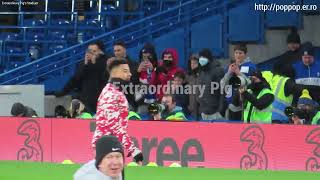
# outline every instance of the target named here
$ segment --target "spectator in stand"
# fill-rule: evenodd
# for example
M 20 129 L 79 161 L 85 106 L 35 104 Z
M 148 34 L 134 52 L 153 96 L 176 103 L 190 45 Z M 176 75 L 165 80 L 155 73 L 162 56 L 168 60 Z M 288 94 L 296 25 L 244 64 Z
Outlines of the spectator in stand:
M 306 42 L 302 44 L 301 43 L 300 37 L 298 33 L 296 28 L 292 28 L 290 33 L 287 37 L 287 45 L 288 49 L 286 52 L 279 56 L 275 58 L 278 61 L 275 63 L 279 63 L 282 65 L 291 64 L 291 65 L 293 64 L 300 59 L 301 59 L 301 55 L 303 54 L 302 50 L 304 46 L 308 46 L 312 43 L 308 42 Z
M 320 117 L 319 104 L 311 98 L 311 97 L 308 90 L 306 89 L 305 88 L 302 92 L 302 93 L 298 100 L 297 107 L 294 111 L 293 109 L 293 116 L 291 117 L 292 123 L 298 125 L 302 124 L 306 124 L 319 125 L 320 123 Z
M 157 57 L 155 49 L 152 44 L 145 44 L 145 45 L 141 50 L 139 54 L 140 63 L 137 72 L 138 70 L 139 76 L 139 81 L 141 85 L 145 85 L 147 86 L 149 85 L 151 81 L 151 77 L 152 73 L 157 66 Z M 142 92 L 136 92 L 135 95 L 135 100 L 137 101 L 138 105 L 138 113 L 142 114 L 146 114 L 148 111 L 148 105 L 155 102 L 156 96 L 155 98 L 155 94 L 151 94 L 151 92 L 147 92 L 147 94 L 143 94 Z
M 176 100 L 174 96 L 170 94 L 164 94 L 161 101 L 161 105 L 163 105 L 164 109 L 163 107 L 162 111 L 157 114 L 152 114 L 154 120 L 162 120 L 162 119 L 170 121 L 186 121 L 187 119 L 184 114 L 181 107 L 176 105 Z
M 118 41 L 116 41 L 113 46 L 114 57 L 109 58 L 107 62 L 109 66 L 109 64 L 114 60 L 118 59 L 126 59 L 128 62 L 131 72 L 132 76 L 131 81 L 135 84 L 137 84 L 139 81 L 139 77 L 137 72 L 138 66 L 138 64 L 132 59 L 127 55 L 126 46 L 125 42 L 120 40 Z
M 17 117 L 38 117 L 38 116 L 35 110 L 30 107 L 26 106 L 25 107 L 22 103 L 18 102 L 16 103 L 14 103 L 11 109 L 11 112 L 12 116 Z
M 216 59 L 215 61 L 212 54 L 209 49 L 204 49 L 199 52 L 199 62 L 200 66 L 199 81 L 199 85 L 204 86 L 205 88 L 203 95 L 197 99 L 199 104 L 199 112 L 203 120 L 218 120 L 223 118 L 222 114 L 224 110 L 224 104 L 225 100 L 223 95 L 221 92 L 221 88 L 219 85 L 221 80 L 224 75 L 224 71 L 220 63 Z M 212 83 L 216 83 L 219 87 L 213 91 Z
M 251 73 L 256 71 L 256 66 L 247 55 L 247 49 L 246 45 L 240 44 L 242 45 L 236 45 L 234 48 L 234 60 L 232 61 L 231 62 L 226 71 L 226 73 L 221 81 L 221 85 L 224 89 L 225 85 L 229 85 L 229 82 L 231 78 L 236 76 L 245 81 L 249 84 L 250 80 Z M 227 102 L 228 106 L 227 108 L 226 119 L 233 120 L 240 120 L 242 115 L 242 109 L 237 107 L 239 107 L 239 103 L 238 99 L 239 93 L 237 89 L 232 89 L 232 96 L 227 95 Z
M 103 50 L 105 49 L 104 44 L 100 41 L 99 41 L 89 44 L 88 48 L 86 51 L 84 60 L 80 63 L 74 76 L 69 80 L 65 86 L 62 91 L 57 92 L 54 94 L 58 97 L 65 95 L 73 90 L 77 90 L 78 91 L 73 98 L 78 99 L 85 105 L 87 111 L 91 114 L 95 114 L 96 110 L 96 105 L 98 97 L 101 91 L 105 85 L 107 81 L 109 75 L 106 69 L 106 61 L 107 57 L 104 54 Z
M 178 65 L 179 58 L 178 55 L 177 50 L 172 48 L 167 48 L 169 49 L 165 49 L 161 56 L 162 62 L 159 63 L 159 65 L 152 74 L 151 79 L 151 85 L 161 86 L 160 91 L 157 92 L 156 96 L 157 100 L 161 100 L 164 93 L 166 89 L 166 85 L 170 86 L 172 84 L 170 84 L 173 79 L 176 72 L 184 72 Z
M 185 94 L 184 90 L 186 83 L 185 84 L 186 77 L 184 73 L 182 72 L 176 72 L 174 75 L 174 79 L 172 85 L 172 93 L 174 97 L 176 104 L 176 105 L 181 107 L 183 112 L 188 115 L 189 114 L 188 107 L 189 101 L 188 103 L 189 97 L 188 99 L 188 94 Z
M 198 84 L 199 70 L 199 55 L 197 54 L 192 54 L 189 59 L 188 65 L 189 71 L 186 78 L 187 79 L 186 82 L 192 87 L 193 87 Z M 199 96 L 199 92 L 194 92 L 196 93 L 191 93 L 189 94 L 189 98 L 188 111 L 189 111 L 191 116 L 197 120 L 199 120 L 199 105 L 197 101 L 197 97 Z
M 138 67 L 138 64 L 127 55 L 126 46 L 124 42 L 124 41 L 119 40 L 121 41 L 116 41 L 113 46 L 114 57 L 109 58 L 107 62 L 107 66 L 108 66 L 115 60 L 119 60 L 126 59 L 130 68 L 130 71 L 132 75 L 130 80 L 133 85 L 135 85 L 139 84 L 139 75 L 137 71 Z M 137 106 L 137 102 L 136 104 L 135 99 L 133 92 L 131 93 L 128 88 L 128 94 L 125 94 L 131 108 L 129 108 L 135 111 Z
M 236 45 L 234 48 L 234 60 L 232 60 L 230 64 L 226 70 L 226 73 L 223 78 L 222 81 L 223 84 L 228 84 L 228 82 L 232 76 L 240 76 L 246 79 L 250 76 L 251 76 L 250 72 L 255 72 L 257 68 L 256 67 L 256 66 L 247 55 L 247 49 L 246 45 Z
M 300 61 L 297 62 L 293 65 L 296 71 L 296 83 L 299 84 L 305 85 L 305 88 L 309 90 L 311 95 L 313 96 L 315 100 L 319 102 L 320 100 L 320 64 L 319 60 L 316 60 L 314 56 L 314 48 L 311 45 L 303 47 L 303 53 Z

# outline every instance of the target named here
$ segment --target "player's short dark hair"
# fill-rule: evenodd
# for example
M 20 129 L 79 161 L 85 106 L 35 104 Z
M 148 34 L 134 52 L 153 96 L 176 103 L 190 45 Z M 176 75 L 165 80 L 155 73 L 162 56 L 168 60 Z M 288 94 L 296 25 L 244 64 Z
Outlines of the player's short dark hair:
M 114 46 L 118 46 L 116 45 L 121 46 L 123 46 L 121 47 L 126 48 L 126 45 L 124 41 L 120 40 L 116 41 L 113 45 Z
M 114 59 L 116 60 L 112 61 L 108 67 L 108 71 L 110 72 L 113 68 L 117 67 L 123 64 L 128 64 L 127 60 L 123 59 Z
M 105 46 L 103 42 L 101 41 L 97 41 L 90 43 L 89 46 L 91 45 L 95 45 L 99 47 L 98 48 L 102 51 L 105 51 Z

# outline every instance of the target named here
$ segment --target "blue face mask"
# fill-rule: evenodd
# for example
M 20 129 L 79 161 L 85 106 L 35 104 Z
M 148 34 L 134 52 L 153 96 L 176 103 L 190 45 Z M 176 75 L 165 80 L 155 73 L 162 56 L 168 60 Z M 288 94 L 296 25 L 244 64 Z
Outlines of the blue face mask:
M 199 64 L 202 66 L 204 66 L 208 64 L 208 59 L 204 57 L 200 57 L 199 60 Z

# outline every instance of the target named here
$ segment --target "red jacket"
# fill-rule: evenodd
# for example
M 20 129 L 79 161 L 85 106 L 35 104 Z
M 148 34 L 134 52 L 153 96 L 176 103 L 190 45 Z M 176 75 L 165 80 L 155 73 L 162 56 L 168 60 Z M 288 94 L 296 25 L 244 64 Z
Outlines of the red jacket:
M 172 48 L 168 48 L 167 50 L 166 48 L 162 55 L 161 59 L 163 59 L 164 54 L 171 54 L 173 58 L 173 62 L 172 66 L 168 69 L 169 68 L 165 68 L 167 72 L 168 73 L 162 73 L 164 72 L 157 73 L 159 72 L 155 71 L 152 73 L 151 80 L 150 84 L 155 85 L 161 85 L 162 87 L 160 91 L 156 94 L 157 99 L 160 100 L 162 99 L 164 93 L 163 93 L 165 89 L 163 88 L 165 87 L 164 85 L 168 84 L 168 82 L 173 80 L 174 78 L 174 74 L 179 71 L 184 72 L 184 70 L 183 69 L 178 67 L 178 59 L 179 59 L 178 55 L 177 50 Z M 163 62 L 160 62 L 159 67 L 164 67 L 163 64 Z
M 128 121 L 128 117 L 129 109 L 128 102 L 125 95 L 114 85 L 112 83 L 108 83 L 104 88 L 101 93 L 98 100 L 97 104 L 96 123 L 96 129 L 92 141 L 92 146 L 95 147 L 96 142 L 101 136 L 106 135 L 113 135 L 117 137 L 122 144 L 124 148 L 128 150 L 129 154 L 131 154 L 138 148 L 135 147 L 133 142 L 129 136 L 127 132 Z

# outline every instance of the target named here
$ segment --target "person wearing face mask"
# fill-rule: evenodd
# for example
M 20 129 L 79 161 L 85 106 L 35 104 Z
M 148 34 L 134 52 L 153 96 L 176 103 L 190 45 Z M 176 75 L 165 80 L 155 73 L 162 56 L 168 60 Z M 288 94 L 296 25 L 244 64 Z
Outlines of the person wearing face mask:
M 102 91 L 100 95 L 97 103 L 96 124 L 96 129 L 93 136 L 92 143 L 92 147 L 95 148 L 96 146 L 96 142 L 101 136 L 106 135 L 113 135 L 117 137 L 129 154 L 127 155 L 133 157 L 134 161 L 141 163 L 143 159 L 141 151 L 134 144 L 127 132 L 129 109 L 129 105 L 125 95 L 122 91 L 124 85 L 128 85 L 131 77 L 130 69 L 128 63 L 125 59 L 121 59 L 113 61 L 109 66 L 110 79 Z
M 311 97 L 308 90 L 306 89 L 305 88 L 302 92 L 302 93 L 298 100 L 297 107 L 292 117 L 291 116 L 292 123 L 296 125 L 305 124 L 319 125 L 320 123 L 320 117 L 319 104 L 311 98 Z
M 200 66 L 199 73 L 199 83 L 198 83 L 201 87 L 205 87 L 202 96 L 197 96 L 197 100 L 199 104 L 199 112 L 203 120 L 219 120 L 223 119 L 222 115 L 224 111 L 224 107 L 225 99 L 221 91 L 220 87 L 213 90 L 212 83 L 220 84 L 221 79 L 224 75 L 224 71 L 221 65 L 218 61 L 213 59 L 213 55 L 209 49 L 204 49 L 199 52 L 199 62 Z
M 158 114 L 153 115 L 153 119 L 156 120 L 162 120 L 162 119 L 170 121 L 186 121 L 187 119 L 185 116 L 185 115 L 182 110 L 182 107 L 176 105 L 176 100 L 174 96 L 170 94 L 165 94 L 162 98 L 161 103 L 163 106 L 164 108 L 161 113 L 160 111 Z
M 162 61 L 160 62 L 158 67 L 156 68 L 155 69 L 151 76 L 151 77 L 150 85 L 160 86 L 162 87 L 156 92 L 156 97 L 159 102 L 162 98 L 162 97 L 166 90 L 166 86 L 164 85 L 169 85 L 170 87 L 170 81 L 172 81 L 176 72 L 183 72 L 184 74 L 184 70 L 182 68 L 178 67 L 178 62 L 179 58 L 178 55 L 177 50 L 172 48 L 169 48 L 164 50 L 161 57 Z
M 54 92 L 56 97 L 60 97 L 65 95 L 72 91 L 76 92 L 72 99 L 79 99 L 85 106 L 87 110 L 90 114 L 95 114 L 96 110 L 96 106 L 97 100 L 101 91 L 105 85 L 109 77 L 109 73 L 106 70 L 106 60 L 107 58 L 103 51 L 104 51 L 104 44 L 98 40 L 97 42 L 91 43 L 88 47 L 86 51 L 84 60 L 80 63 L 76 71 L 74 76 L 69 80 L 61 91 Z
M 186 83 L 187 81 L 189 85 L 193 87 L 198 84 L 199 70 L 199 55 L 197 54 L 192 54 L 189 59 L 188 65 L 189 69 L 186 79 Z M 199 96 L 199 92 L 194 93 L 190 93 L 189 96 L 189 100 L 188 109 L 192 117 L 196 119 L 197 120 L 199 120 L 200 115 L 199 112 L 199 105 L 197 101 L 197 96 Z
M 272 104 L 274 100 L 274 96 L 271 90 L 269 85 L 263 77 L 261 72 L 257 71 L 252 74 L 251 79 L 252 83 L 248 86 L 248 90 L 245 90 L 245 87 L 243 87 L 239 88 L 240 97 L 244 105 L 243 116 L 243 121 L 246 123 L 258 123 L 271 124 L 272 122 Z

